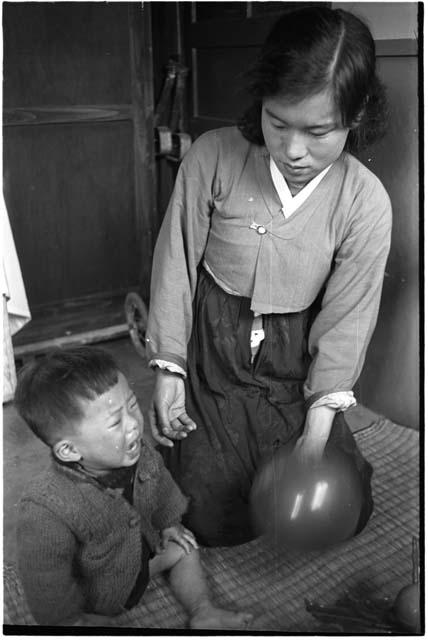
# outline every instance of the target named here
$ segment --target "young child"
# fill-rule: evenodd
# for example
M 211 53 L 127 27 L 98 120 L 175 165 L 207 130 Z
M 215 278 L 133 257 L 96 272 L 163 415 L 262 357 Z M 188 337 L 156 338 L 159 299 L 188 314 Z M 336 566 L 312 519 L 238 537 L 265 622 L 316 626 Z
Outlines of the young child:
M 181 525 L 180 521 L 188 503 L 164 466 L 161 457 L 143 436 L 143 419 L 136 397 L 111 357 L 100 348 L 80 347 L 67 350 L 54 350 L 43 359 L 24 367 L 19 377 L 15 400 L 17 409 L 34 433 L 52 449 L 51 465 L 39 477 L 33 478 L 20 503 L 18 530 L 18 549 L 19 569 L 26 597 L 35 620 L 41 625 L 112 625 L 116 616 L 138 603 L 152 575 L 168 570 L 171 589 L 189 613 L 191 629 L 242 628 L 253 618 L 250 614 L 219 609 L 212 604 L 200 564 L 197 543 L 192 533 Z

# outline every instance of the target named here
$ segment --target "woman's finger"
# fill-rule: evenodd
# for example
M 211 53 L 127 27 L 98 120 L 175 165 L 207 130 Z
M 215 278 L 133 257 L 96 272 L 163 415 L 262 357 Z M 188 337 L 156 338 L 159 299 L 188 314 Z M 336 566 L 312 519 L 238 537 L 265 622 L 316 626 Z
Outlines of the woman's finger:
M 171 420 L 170 424 L 175 434 L 175 435 L 180 432 L 182 432 L 184 428 L 179 418 L 174 418 L 176 419 Z
M 196 423 L 189 417 L 187 413 L 184 412 L 177 417 L 180 421 L 182 425 L 186 430 L 187 431 L 192 431 L 196 429 L 197 427 Z
M 170 422 L 168 414 L 168 407 L 162 404 L 154 407 L 155 414 L 158 426 L 161 432 L 165 435 L 171 435 L 172 431 Z
M 158 426 L 157 415 L 154 407 L 151 407 L 148 413 L 149 421 L 153 437 L 158 442 L 164 446 L 170 447 L 174 446 L 173 442 L 163 435 L 161 433 Z
M 174 430 L 179 431 L 184 431 L 187 433 L 196 429 L 196 424 L 189 417 L 186 413 L 181 413 L 177 416 L 176 416 L 170 420 L 170 424 Z
M 187 434 L 195 430 L 196 426 L 194 422 L 188 418 L 187 414 L 182 414 L 170 421 L 171 432 L 167 434 L 175 438 L 186 438 Z M 188 420 L 183 423 L 183 417 Z

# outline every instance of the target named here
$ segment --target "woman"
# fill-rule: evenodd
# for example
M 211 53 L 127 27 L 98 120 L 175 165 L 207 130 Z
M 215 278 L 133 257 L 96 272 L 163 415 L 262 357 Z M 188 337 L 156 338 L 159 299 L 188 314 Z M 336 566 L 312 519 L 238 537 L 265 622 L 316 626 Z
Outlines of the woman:
M 253 104 L 238 126 L 209 131 L 195 141 L 182 163 L 155 250 L 147 344 L 151 366 L 158 368 L 150 420 L 154 437 L 163 445 L 167 464 L 182 490 L 192 498 L 186 524 L 205 545 L 232 545 L 254 538 L 248 513 L 248 494 L 256 468 L 276 447 L 293 442 L 302 458 L 317 461 L 329 442 L 341 448 L 357 465 L 365 490 L 365 501 L 357 531 L 364 527 L 372 510 L 370 479 L 372 470 L 359 451 L 342 413 L 356 402 L 351 389 L 358 378 L 377 317 L 385 265 L 390 245 L 391 203 L 380 181 L 350 153 L 374 141 L 383 132 L 384 106 L 382 89 L 376 75 L 374 42 L 365 24 L 348 12 L 317 7 L 285 14 L 273 28 L 248 79 Z

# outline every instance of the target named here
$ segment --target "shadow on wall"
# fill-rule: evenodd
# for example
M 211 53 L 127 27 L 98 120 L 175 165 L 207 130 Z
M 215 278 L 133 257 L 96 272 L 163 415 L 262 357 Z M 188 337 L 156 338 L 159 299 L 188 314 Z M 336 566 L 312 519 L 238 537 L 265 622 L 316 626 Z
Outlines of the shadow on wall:
M 419 324 L 419 178 L 418 155 L 418 60 L 416 55 L 402 56 L 383 56 L 378 58 L 379 72 L 388 92 L 391 114 L 390 128 L 386 137 L 375 149 L 369 150 L 361 157 L 362 161 L 381 179 L 391 198 L 393 210 L 393 225 L 391 250 L 387 265 L 378 323 L 368 351 L 366 362 L 359 380 L 359 399 L 363 404 L 396 422 L 414 428 L 419 428 L 420 383 Z

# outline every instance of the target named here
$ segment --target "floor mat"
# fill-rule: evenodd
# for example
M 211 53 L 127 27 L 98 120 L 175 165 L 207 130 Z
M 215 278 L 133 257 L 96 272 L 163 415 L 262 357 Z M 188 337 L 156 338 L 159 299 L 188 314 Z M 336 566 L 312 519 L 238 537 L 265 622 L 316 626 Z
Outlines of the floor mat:
M 201 549 L 201 556 L 213 596 L 219 606 L 253 612 L 255 619 L 249 631 L 282 632 L 316 632 L 320 625 L 305 607 L 305 597 L 329 605 L 348 591 L 356 597 L 394 597 L 400 588 L 412 581 L 412 536 L 419 536 L 419 445 L 418 432 L 397 425 L 380 417 L 375 423 L 354 434 L 364 455 L 374 467 L 373 486 L 375 509 L 367 527 L 357 538 L 329 550 L 308 553 L 286 552 L 280 553 L 268 547 L 262 539 L 241 546 L 231 548 Z M 139 606 L 116 618 L 119 627 L 173 630 L 186 629 L 186 614 L 174 598 L 164 577 L 160 576 L 151 582 Z M 24 601 L 18 579 L 9 566 L 4 576 L 5 624 L 32 624 L 32 618 Z

